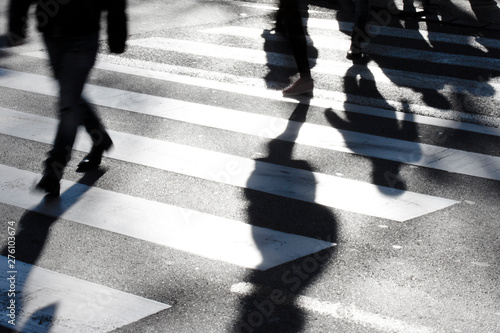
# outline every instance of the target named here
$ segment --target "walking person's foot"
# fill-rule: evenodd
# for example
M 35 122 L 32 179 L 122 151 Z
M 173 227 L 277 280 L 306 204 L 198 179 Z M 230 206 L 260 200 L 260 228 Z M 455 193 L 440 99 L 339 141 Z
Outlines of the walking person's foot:
M 59 179 L 55 177 L 48 174 L 45 174 L 35 187 L 35 189 L 39 191 L 44 192 L 49 196 L 56 197 L 58 197 L 60 193 L 60 183 Z
M 301 77 L 294 83 L 282 91 L 284 97 L 294 96 L 312 93 L 314 88 L 314 82 L 312 78 L 303 78 Z
M 98 145 L 94 145 L 89 153 L 82 160 L 78 165 L 77 171 L 82 172 L 98 168 L 102 161 L 102 157 L 104 152 L 109 150 L 113 146 L 113 142 L 109 136 L 106 136 L 102 143 Z

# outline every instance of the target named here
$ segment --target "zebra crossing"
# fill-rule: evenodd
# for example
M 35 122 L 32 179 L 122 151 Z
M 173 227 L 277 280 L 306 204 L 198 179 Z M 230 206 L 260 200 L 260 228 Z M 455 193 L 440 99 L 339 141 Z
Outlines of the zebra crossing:
M 55 203 L 30 191 L 40 174 L 3 164 L 0 168 L 0 203 L 7 205 L 138 239 L 206 258 L 256 270 L 266 270 L 335 246 L 335 242 L 258 226 L 241 221 L 66 180 L 62 180 L 61 199 Z M 460 203 L 457 199 L 441 197 L 441 193 L 421 193 L 344 177 L 339 174 L 308 170 L 257 159 L 115 130 L 109 130 L 117 148 L 106 155 L 111 159 L 239 188 L 353 213 L 404 223 Z M 391 161 L 418 168 L 422 168 L 500 182 L 500 156 L 414 141 L 335 128 L 330 125 L 296 121 L 283 116 L 208 104 L 88 83 L 85 94 L 96 106 L 211 128 L 222 133 L 226 131 L 266 140 L 278 140 L 325 151 Z M 320 77 L 313 99 L 290 99 L 282 97 L 276 82 L 266 82 L 260 77 L 239 75 L 240 68 L 222 72 L 128 56 L 100 55 L 95 70 L 138 78 L 213 90 L 220 94 L 229 93 L 294 107 L 301 103 L 338 112 L 347 112 L 445 129 L 456 129 L 481 135 L 500 137 L 499 118 L 494 116 L 475 117 L 471 123 L 462 122 L 469 117 L 465 112 L 450 110 L 444 114 L 438 108 L 411 101 L 408 108 L 414 113 L 405 112 L 401 102 L 389 99 L 370 105 L 358 105 L 346 102 L 347 95 L 322 82 L 325 76 L 343 78 L 352 66 L 350 62 L 333 58 L 326 52 L 314 61 L 313 73 Z M 18 321 L 24 332 L 37 332 L 42 326 L 54 332 L 80 331 L 110 331 L 167 309 L 172 306 L 17 261 L 16 266 L 17 286 L 23 306 Z M 129 45 L 130 54 L 135 55 L 136 50 L 173 54 L 179 57 L 204 57 L 218 63 L 229 61 L 245 68 L 255 66 L 294 67 L 293 58 L 279 53 L 244 47 L 265 41 L 280 42 L 282 37 L 251 24 L 246 26 L 201 27 L 198 40 L 161 36 L 131 38 Z M 481 99 L 499 100 L 498 77 L 487 82 L 386 68 L 371 64 L 355 73 L 404 95 L 414 95 L 414 90 L 426 89 L 449 93 L 465 93 Z M 0 135 L 51 145 L 57 120 L 53 118 L 4 107 L 0 103 Z M 424 61 L 438 65 L 468 66 L 493 71 L 500 70 L 500 59 L 470 55 L 449 55 L 405 47 L 392 47 L 373 44 L 369 49 L 375 53 L 402 59 Z M 57 97 L 57 88 L 52 78 L 31 72 L 0 68 L 0 89 L 8 89 L 53 98 Z M 350 23 L 309 17 L 310 44 L 316 48 L 344 52 L 348 46 L 348 38 L 339 30 L 353 27 Z M 428 43 L 445 43 L 500 50 L 499 40 L 383 27 L 378 34 L 409 39 L 423 39 Z M 9 290 L 9 268 L 2 266 L 0 277 L 2 290 Z M 76 304 L 93 304 L 91 322 L 85 311 L 70 311 Z M 225 45 L 215 42 L 225 37 L 236 38 L 242 45 Z M 32 59 L 45 59 L 46 55 L 42 50 L 22 54 Z M 89 147 L 79 139 L 73 149 L 86 152 Z M 8 318 L 1 317 L 0 326 L 9 327 Z M 81 300 L 89 295 L 102 301 Z M 2 305 L 9 300 L 3 294 Z M 7 264 L 7 257 L 2 257 L 2 264 Z M 31 316 L 35 312 L 44 318 Z M 409 327 L 398 322 L 397 327 Z

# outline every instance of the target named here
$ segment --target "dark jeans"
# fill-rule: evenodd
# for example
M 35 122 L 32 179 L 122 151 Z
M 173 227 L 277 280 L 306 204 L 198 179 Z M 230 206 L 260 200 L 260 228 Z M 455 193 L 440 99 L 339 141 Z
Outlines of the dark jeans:
M 27 37 L 27 20 L 29 8 L 31 4 L 32 0 L 10 0 L 9 5 L 8 25 L 9 37 L 13 43 L 14 43 L 20 39 Z
M 298 0 L 281 0 L 280 3 L 277 20 L 282 22 L 278 24 L 282 24 L 286 30 L 291 48 L 293 54 L 301 77 L 310 77 L 311 75 L 309 60 L 308 61 L 307 43 L 304 26 L 303 27 L 302 18 L 299 9 L 299 5 Z
M 60 179 L 64 169 L 71 157 L 72 148 L 75 140 L 78 127 L 83 124 L 90 135 L 95 147 L 104 141 L 110 139 L 100 120 L 90 105 L 82 97 L 83 88 L 90 72 L 95 62 L 98 48 L 98 35 L 94 34 L 86 36 L 69 38 L 65 37 L 53 37 L 45 35 L 44 39 L 49 55 L 50 63 L 59 86 L 59 123 L 53 147 L 49 152 L 45 164 L 45 172 Z
M 351 50 L 357 51 L 361 50 L 361 43 L 365 42 L 369 42 L 370 38 L 369 34 L 366 30 L 366 26 L 370 15 L 370 0 L 355 0 L 355 14 L 354 25 L 351 40 Z

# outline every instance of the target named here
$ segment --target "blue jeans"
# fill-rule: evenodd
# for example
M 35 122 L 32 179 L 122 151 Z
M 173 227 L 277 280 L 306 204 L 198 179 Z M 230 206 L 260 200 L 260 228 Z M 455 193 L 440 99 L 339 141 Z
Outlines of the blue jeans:
M 94 146 L 98 146 L 105 140 L 110 139 L 103 125 L 91 106 L 82 96 L 84 86 L 90 72 L 94 65 L 98 48 L 98 34 L 84 36 L 68 38 L 64 37 L 54 37 L 44 34 L 44 39 L 49 55 L 50 63 L 59 86 L 59 122 L 53 147 L 49 152 L 45 164 L 46 172 L 60 180 L 65 167 L 69 162 L 78 127 L 83 124 L 90 135 Z

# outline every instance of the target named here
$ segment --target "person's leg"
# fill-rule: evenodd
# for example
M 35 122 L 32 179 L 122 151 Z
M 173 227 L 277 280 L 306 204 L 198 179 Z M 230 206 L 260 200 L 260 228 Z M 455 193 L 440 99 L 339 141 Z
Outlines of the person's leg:
M 311 74 L 307 48 L 307 41 L 304 27 L 302 23 L 302 18 L 299 9 L 298 0 L 282 0 L 280 3 L 280 16 L 287 33 L 292 52 L 296 62 L 300 77 L 298 80 L 284 90 L 283 91 L 283 96 L 293 96 L 311 93 L 314 87 L 314 83 Z
M 8 12 L 9 10 L 8 19 L 8 31 L 7 35 L 9 44 L 13 46 L 19 45 L 24 43 L 27 36 L 27 26 L 29 8 L 31 4 L 31 0 L 10 0 L 9 5 Z
M 294 56 L 300 76 L 304 78 L 311 78 L 311 74 L 307 49 L 307 42 L 304 28 L 302 22 L 302 18 L 299 11 L 299 6 L 297 0 L 282 0 L 280 4 L 280 16 L 287 33 L 292 52 Z
M 65 38 L 53 38 L 45 35 L 45 43 L 48 50 L 50 62 L 55 76 L 59 84 L 59 124 L 57 129 L 53 147 L 49 152 L 45 164 L 44 177 L 37 187 L 51 194 L 57 190 L 65 168 L 71 157 L 72 148 L 74 143 L 78 127 L 85 120 L 87 112 L 81 106 L 81 95 L 88 75 L 93 66 L 97 52 L 97 35 L 71 39 Z
M 86 130 L 91 137 L 93 144 L 92 148 L 89 154 L 85 156 L 83 160 L 78 165 L 78 171 L 84 171 L 97 168 L 101 163 L 103 152 L 111 148 L 113 143 L 110 137 L 99 118 L 93 109 L 91 105 L 82 98 L 81 105 L 83 112 L 83 124 Z
M 362 43 L 370 42 L 369 41 L 370 38 L 366 28 L 370 13 L 370 0 L 355 0 L 355 18 L 354 25 L 351 37 L 351 45 L 347 55 L 348 58 L 356 58 L 362 56 Z
M 108 149 L 111 143 L 111 139 L 108 134 L 103 124 L 91 105 L 83 98 L 82 98 L 80 106 L 81 106 L 83 113 L 83 124 L 87 132 L 90 136 L 93 143 L 93 147 L 104 147 L 104 149 Z

